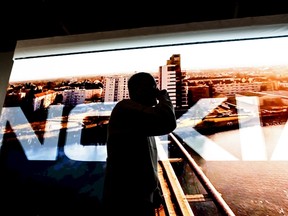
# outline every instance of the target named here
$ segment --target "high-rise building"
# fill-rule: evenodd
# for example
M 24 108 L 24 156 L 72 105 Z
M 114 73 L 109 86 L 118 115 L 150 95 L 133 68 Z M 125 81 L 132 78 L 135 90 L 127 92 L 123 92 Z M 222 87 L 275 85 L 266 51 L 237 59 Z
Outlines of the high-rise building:
M 159 67 L 159 76 L 158 85 L 159 89 L 166 89 L 169 94 L 169 95 L 174 107 L 176 107 L 176 75 L 175 66 L 173 65 L 165 65 Z
M 167 65 L 174 65 L 174 68 L 176 76 L 176 108 L 183 109 L 189 108 L 188 107 L 188 86 L 187 82 L 184 81 L 186 77 L 186 73 L 185 71 L 181 71 L 181 61 L 180 54 L 173 54 L 167 62 Z
M 104 102 L 116 102 L 126 98 L 129 98 L 128 85 L 128 81 L 129 77 L 123 76 L 117 76 L 113 77 L 106 77 L 105 80 L 105 93 Z

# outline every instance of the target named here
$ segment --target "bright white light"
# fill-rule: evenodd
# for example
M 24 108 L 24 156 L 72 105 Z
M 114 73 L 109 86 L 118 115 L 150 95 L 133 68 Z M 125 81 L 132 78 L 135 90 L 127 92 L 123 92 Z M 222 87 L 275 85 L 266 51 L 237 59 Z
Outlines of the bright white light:
M 138 49 L 92 53 L 50 57 L 16 60 L 13 66 L 10 78 L 10 82 L 16 81 L 50 79 L 61 77 L 72 77 L 84 75 L 101 75 L 105 76 L 111 74 L 132 73 L 136 71 L 158 72 L 160 66 L 165 65 L 167 60 L 174 54 L 181 54 L 181 66 L 182 70 L 190 70 L 250 66 L 259 66 L 287 64 L 288 44 L 288 38 L 279 38 L 241 41 L 225 42 L 210 43 L 153 48 Z

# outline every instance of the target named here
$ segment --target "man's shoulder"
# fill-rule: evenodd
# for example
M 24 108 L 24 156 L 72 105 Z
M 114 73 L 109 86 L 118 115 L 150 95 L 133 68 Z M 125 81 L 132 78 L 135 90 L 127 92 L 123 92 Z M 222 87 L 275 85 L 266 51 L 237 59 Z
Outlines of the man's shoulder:
M 140 104 L 130 99 L 123 99 L 117 103 L 114 109 L 121 110 L 136 110 L 140 109 L 141 110 L 143 106 Z
M 116 105 L 119 106 L 127 106 L 137 104 L 136 102 L 130 99 L 124 99 L 120 100 Z

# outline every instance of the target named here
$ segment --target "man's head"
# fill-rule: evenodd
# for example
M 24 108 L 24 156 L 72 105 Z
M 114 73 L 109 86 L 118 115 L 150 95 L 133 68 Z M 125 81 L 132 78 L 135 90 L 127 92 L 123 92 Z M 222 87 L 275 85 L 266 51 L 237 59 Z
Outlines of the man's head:
M 137 73 L 132 75 L 128 81 L 128 86 L 129 94 L 131 99 L 144 105 L 151 106 L 156 105 L 157 103 L 157 99 L 156 99 L 158 88 L 157 90 L 157 85 L 155 80 L 153 76 L 149 73 L 145 72 L 139 72 Z

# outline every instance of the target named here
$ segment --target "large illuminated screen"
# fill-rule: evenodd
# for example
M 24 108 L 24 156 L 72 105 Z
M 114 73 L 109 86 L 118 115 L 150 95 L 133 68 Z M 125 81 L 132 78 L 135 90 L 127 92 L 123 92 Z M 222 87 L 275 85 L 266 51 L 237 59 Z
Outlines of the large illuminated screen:
M 38 55 L 31 57 L 15 59 L 1 116 L 0 188 L 3 207 L 12 213 L 21 209 L 21 215 L 54 215 L 61 213 L 68 215 L 78 211 L 83 215 L 96 215 L 101 202 L 102 187 L 106 156 L 106 129 L 111 111 L 117 101 L 128 97 L 127 81 L 132 74 L 142 71 L 152 73 L 161 89 L 167 89 L 173 102 L 177 117 L 177 127 L 173 133 L 189 148 L 192 156 L 237 216 L 252 215 L 288 215 L 288 133 L 286 124 L 288 116 L 288 64 L 287 60 L 288 36 L 262 36 L 261 31 L 257 37 L 219 38 L 193 42 L 188 41 L 151 46 L 123 47 L 115 49 L 84 51 L 47 55 Z M 184 173 L 179 178 L 185 193 L 189 193 L 191 181 Z M 168 154 L 167 148 L 157 145 L 161 148 Z M 14 209 L 8 208 L 12 204 Z

